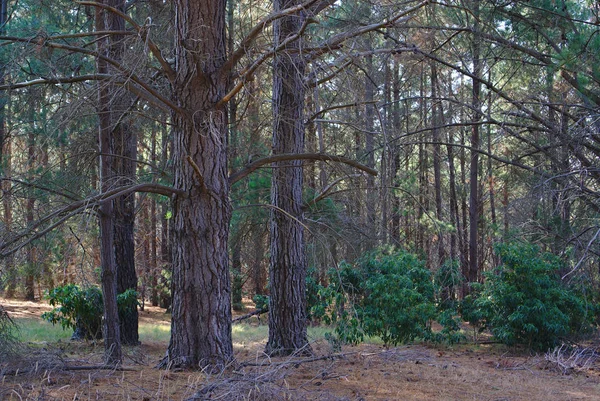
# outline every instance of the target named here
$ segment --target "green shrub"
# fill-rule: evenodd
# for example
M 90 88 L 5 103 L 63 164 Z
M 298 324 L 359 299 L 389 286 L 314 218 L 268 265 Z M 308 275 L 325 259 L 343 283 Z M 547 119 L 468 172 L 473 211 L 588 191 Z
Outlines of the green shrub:
M 380 336 L 385 344 L 397 344 L 419 338 L 431 338 L 430 321 L 435 318 L 434 290 L 430 273 L 416 256 L 401 250 L 389 249 L 379 249 L 365 255 L 354 264 L 341 263 L 338 269 L 330 273 L 330 286 L 323 291 L 331 301 L 329 321 L 336 324 L 336 333 L 343 342 L 355 344 L 363 340 L 365 336 Z
M 59 324 L 65 329 L 70 328 L 74 330 L 74 338 L 97 339 L 102 338 L 102 326 L 103 304 L 101 290 L 97 287 L 92 286 L 83 289 L 74 284 L 69 284 L 64 286 L 55 288 L 49 292 L 48 296 L 49 304 L 55 307 L 52 311 L 43 313 L 42 318 L 54 324 Z
M 83 289 L 74 284 L 69 284 L 64 286 L 55 288 L 48 294 L 48 298 L 50 305 L 55 306 L 53 310 L 42 314 L 42 318 L 54 324 L 59 324 L 65 329 L 74 329 L 73 339 L 98 339 L 102 338 L 103 299 L 101 289 L 95 286 L 91 286 Z M 127 319 L 130 312 L 133 307 L 138 305 L 137 293 L 134 289 L 129 289 L 117 296 L 117 303 L 120 319 Z
M 561 339 L 588 329 L 592 320 L 592 315 L 586 307 L 586 300 L 577 292 L 561 283 L 558 273 L 561 267 L 561 260 L 552 254 L 540 252 L 538 248 L 532 245 L 514 245 L 498 245 L 495 249 L 501 260 L 501 265 L 492 272 L 484 274 L 486 279 L 474 304 L 479 311 L 470 311 L 474 316 L 479 317 L 497 339 L 508 345 L 523 344 L 533 349 L 544 350 L 556 345 Z
M 268 295 L 256 294 L 252 299 L 255 304 L 255 306 L 257 310 L 261 310 L 268 311 L 269 307 L 270 299 Z

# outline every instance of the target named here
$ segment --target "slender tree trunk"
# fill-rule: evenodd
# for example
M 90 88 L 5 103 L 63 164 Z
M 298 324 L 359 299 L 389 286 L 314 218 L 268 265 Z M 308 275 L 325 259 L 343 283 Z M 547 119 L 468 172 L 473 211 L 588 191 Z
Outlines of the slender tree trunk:
M 266 348 L 266 353 L 282 355 L 301 351 L 310 352 L 307 335 L 306 296 L 305 292 L 307 263 L 304 247 L 304 237 L 302 204 L 303 172 L 301 161 L 273 163 L 271 202 L 278 209 L 271 212 L 270 304 L 269 311 L 269 336 Z M 300 39 L 286 46 L 286 50 L 276 55 L 273 62 L 273 154 L 303 153 L 305 138 L 304 115 L 305 90 L 304 86 L 305 62 L 300 52 L 301 44 Z M 273 26 L 275 47 L 299 30 L 303 21 L 303 15 L 285 17 L 276 21 Z M 302 3 L 298 0 L 274 0 L 275 11 Z
M 110 103 L 108 110 L 110 129 L 115 157 L 113 159 L 114 185 L 119 186 L 131 185 L 136 182 L 137 138 L 135 132 L 131 127 L 130 118 L 128 112 L 132 102 L 132 96 L 123 88 L 109 83 L 107 96 Z M 134 234 L 135 216 L 135 194 L 130 194 L 114 199 L 114 236 L 115 258 L 117 269 L 117 293 L 121 294 L 127 290 L 137 290 L 137 275 L 135 265 L 135 238 Z M 123 312 L 120 321 L 120 331 L 122 344 L 133 345 L 139 345 L 137 305 L 129 305 Z M 122 62 L 125 49 L 124 35 L 113 34 L 108 38 L 107 53 L 109 58 L 118 62 Z M 125 30 L 125 20 L 120 16 L 111 12 L 107 12 L 105 25 L 106 29 L 117 32 Z M 123 12 L 125 11 L 125 0 L 103 0 L 105 4 Z
M 7 90 L 0 93 L 0 175 L 4 178 L 11 178 L 12 170 L 11 166 L 12 160 L 12 151 L 11 140 L 7 134 L 7 115 L 9 99 Z M 2 192 L 3 214 L 3 235 L 10 236 L 12 229 L 12 219 L 11 182 L 7 180 L 0 182 L 0 191 Z M 14 257 L 12 254 L 3 259 L 6 283 L 6 297 L 13 297 L 16 289 L 16 273 L 14 270 Z M 0 35 L 6 34 L 5 25 L 7 21 L 7 12 L 8 0 L 1 0 L 0 5 Z M 5 61 L 0 62 L 0 85 L 5 84 Z
M 431 64 L 431 71 L 432 116 L 433 132 L 433 157 L 434 179 L 434 184 L 436 211 L 436 217 L 439 222 L 443 221 L 442 187 L 441 166 L 441 155 L 440 134 L 439 128 L 442 124 L 441 100 L 438 99 L 438 92 L 439 84 L 436 64 Z M 446 255 L 444 244 L 444 235 L 442 230 L 438 228 L 438 240 L 437 244 L 438 250 L 438 266 L 445 262 Z
M 25 278 L 25 299 L 31 301 L 35 301 L 35 282 L 34 271 L 36 268 L 36 259 L 35 255 L 36 253 L 35 244 L 32 243 L 27 246 L 27 266 Z M 29 129 L 33 130 L 28 135 L 28 155 L 27 166 L 30 174 L 32 174 L 36 162 L 35 141 L 35 135 L 33 126 Z M 26 202 L 25 221 L 26 219 L 27 226 L 32 226 L 34 219 L 34 208 L 36 199 L 33 197 L 29 197 Z
M 236 311 L 243 311 L 243 287 L 242 264 L 242 257 L 241 253 L 242 249 L 242 242 L 238 235 L 235 235 L 233 240 L 231 242 L 231 258 L 232 296 L 232 308 Z
M 122 361 L 122 354 L 118 310 L 116 301 L 117 293 L 117 272 L 114 243 L 114 202 L 110 200 L 102 203 L 98 210 L 100 233 L 100 256 L 102 269 L 101 278 L 104 307 L 104 320 L 103 333 L 105 348 L 105 363 L 112 365 L 119 365 Z M 114 183 L 113 160 L 113 151 L 110 107 L 111 91 L 108 86 L 100 84 L 98 92 L 98 105 L 100 162 L 99 173 L 101 192 L 109 191 Z M 96 31 L 103 31 L 107 26 L 107 13 L 97 8 L 96 13 Z M 107 64 L 103 59 L 97 58 L 97 73 L 105 74 L 109 72 Z M 104 38 L 98 42 L 98 53 L 107 55 L 109 42 Z
M 393 151 L 393 156 L 391 157 L 393 161 L 391 170 L 392 180 L 392 186 L 397 189 L 393 191 L 392 200 L 392 207 L 391 242 L 396 245 L 400 245 L 400 225 L 401 215 L 400 211 L 401 203 L 398 189 L 400 184 L 399 179 L 400 166 L 401 161 L 400 157 L 401 147 L 397 140 L 392 147 Z M 393 133 L 401 130 L 400 107 L 400 90 L 399 63 L 393 59 L 392 78 L 392 121 Z
M 374 139 L 374 124 L 375 112 L 374 97 L 375 85 L 373 81 L 373 56 L 369 54 L 365 57 L 366 69 L 367 73 L 365 77 L 365 90 L 364 101 L 366 102 L 365 107 L 365 147 L 366 165 L 371 168 L 375 168 Z M 366 224 L 365 231 L 368 235 L 366 247 L 369 250 L 377 246 L 377 241 L 376 206 L 376 190 L 375 177 L 369 174 L 366 179 L 367 183 L 366 196 Z M 370 40 L 366 48 L 371 48 Z
M 167 204 L 163 204 L 161 210 L 161 267 L 156 274 L 156 280 L 153 284 L 153 291 L 151 297 L 151 303 L 154 307 L 159 305 L 163 308 L 170 309 L 172 302 L 172 281 L 169 286 L 161 272 L 164 270 L 172 274 L 173 273 L 171 236 L 172 238 L 172 219 L 167 219 L 167 213 L 169 212 L 169 208 Z
M 252 274 L 254 285 L 254 295 L 262 295 L 266 293 L 267 270 L 263 261 L 265 258 L 264 246 L 265 238 L 265 228 L 263 224 L 258 225 L 262 230 L 256 228 L 253 237 L 253 251 L 252 270 Z
M 228 240 L 231 212 L 227 166 L 227 111 L 225 106 L 214 107 L 225 96 L 229 78 L 219 70 L 226 58 L 226 37 L 225 30 L 226 0 L 189 1 L 177 0 L 175 4 L 175 64 L 177 71 L 174 80 L 174 101 L 184 112 L 173 112 L 174 136 L 173 160 L 175 164 L 174 187 L 186 192 L 186 196 L 177 196 L 173 203 L 173 230 L 172 234 L 173 270 L 173 294 L 171 336 L 167 357 L 163 361 L 163 366 L 208 367 L 212 370 L 221 369 L 233 359 L 233 348 L 231 334 L 231 300 L 228 261 Z
M 481 119 L 481 86 L 480 79 L 482 75 L 482 65 L 480 57 L 481 47 L 481 40 L 479 36 L 479 32 L 480 0 L 473 0 L 474 33 L 473 44 L 473 73 L 474 77 L 472 81 L 472 106 L 473 112 L 471 136 L 471 145 L 472 149 L 471 153 L 470 168 L 469 224 L 469 271 L 468 278 L 469 282 L 476 282 L 478 278 L 479 266 L 478 254 L 480 210 L 479 183 L 479 161 L 480 131 L 479 122 Z

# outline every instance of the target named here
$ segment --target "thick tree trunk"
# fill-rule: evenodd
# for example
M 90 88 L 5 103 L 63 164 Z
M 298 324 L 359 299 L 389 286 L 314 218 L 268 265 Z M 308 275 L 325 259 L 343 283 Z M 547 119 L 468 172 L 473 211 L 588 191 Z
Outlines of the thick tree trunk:
M 175 4 L 175 56 L 177 72 L 174 83 L 174 100 L 183 111 L 173 113 L 174 133 L 173 159 L 175 164 L 174 187 L 185 191 L 186 195 L 175 198 L 173 205 L 174 222 L 172 235 L 173 271 L 173 293 L 171 337 L 167 356 L 163 362 L 164 366 L 209 367 L 213 370 L 222 368 L 234 358 L 231 334 L 231 316 L 230 283 L 228 267 L 228 240 L 231 209 L 229 198 L 226 145 L 227 139 L 227 111 L 224 106 L 217 109 L 213 106 L 222 99 L 228 86 L 228 78 L 219 71 L 226 57 L 225 12 L 226 0 L 195 1 L 179 0 Z
M 300 351 L 310 352 L 307 335 L 305 280 L 307 267 L 304 249 L 304 238 L 302 204 L 303 173 L 302 161 L 295 161 L 274 163 L 272 179 L 271 202 L 278 209 L 271 212 L 270 306 L 269 311 L 269 336 L 266 348 L 268 354 L 288 354 Z M 305 91 L 303 83 L 306 64 L 298 51 L 302 48 L 297 41 L 287 45 L 287 52 L 281 52 L 275 56 L 273 67 L 273 115 L 274 119 L 273 138 L 273 154 L 302 153 L 304 149 L 304 114 Z M 302 23 L 302 16 L 288 16 L 274 22 L 275 45 L 279 44 L 289 36 L 299 31 Z M 297 0 L 274 0 L 275 11 L 301 3 Z

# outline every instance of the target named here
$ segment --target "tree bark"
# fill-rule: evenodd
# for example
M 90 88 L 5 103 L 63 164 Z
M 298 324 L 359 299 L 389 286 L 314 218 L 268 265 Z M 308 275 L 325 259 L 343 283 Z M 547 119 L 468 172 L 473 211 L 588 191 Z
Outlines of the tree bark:
M 481 119 L 481 87 L 482 65 L 480 57 L 481 47 L 481 40 L 478 34 L 479 30 L 480 0 L 473 0 L 474 7 L 473 12 L 474 20 L 473 59 L 472 102 L 473 116 L 472 120 L 471 141 L 470 179 L 469 214 L 469 263 L 468 282 L 476 282 L 478 278 L 479 266 L 478 256 L 480 207 L 479 202 L 479 156 L 480 138 L 479 125 L 478 123 Z
M 117 295 L 117 270 L 114 243 L 114 201 L 101 202 L 98 212 L 99 219 L 100 237 L 101 280 L 104 305 L 104 316 L 103 333 L 105 348 L 105 362 L 110 365 L 119 365 L 122 361 L 122 354 L 118 311 L 116 299 Z M 111 189 L 114 182 L 113 162 L 112 158 L 113 152 L 110 103 L 112 92 L 109 87 L 100 83 L 98 93 L 99 147 L 100 147 L 99 174 L 101 191 L 105 192 Z M 107 13 L 97 8 L 96 13 L 96 30 L 101 31 L 107 27 Z M 97 42 L 99 54 L 107 54 L 109 50 L 109 40 L 104 38 Z M 104 59 L 97 58 L 97 73 L 108 73 L 108 65 Z
M 230 280 L 228 266 L 228 238 L 231 213 L 227 167 L 227 111 L 224 105 L 216 109 L 215 105 L 225 96 L 228 85 L 228 76 L 219 70 L 226 58 L 225 12 L 226 0 L 195 1 L 177 0 L 175 4 L 175 63 L 177 72 L 174 81 L 174 101 L 185 113 L 173 113 L 174 137 L 173 159 L 175 164 L 174 187 L 186 191 L 186 195 L 174 198 L 172 243 L 173 263 L 173 293 L 171 337 L 167 356 L 161 365 L 195 368 L 206 367 L 215 370 L 224 368 L 232 359 Z
M 270 305 L 269 310 L 269 336 L 266 348 L 268 354 L 284 355 L 300 351 L 310 352 L 307 337 L 307 327 L 305 283 L 307 266 L 304 245 L 302 201 L 303 175 L 302 162 L 298 160 L 273 163 L 271 201 L 274 206 L 280 209 L 271 211 Z M 303 153 L 305 139 L 304 114 L 305 91 L 303 82 L 305 73 L 305 61 L 300 53 L 301 47 L 301 39 L 286 46 L 286 51 L 276 54 L 273 63 L 273 151 L 274 155 L 286 153 Z M 304 16 L 300 14 L 285 17 L 275 22 L 273 27 L 275 47 L 300 30 Z M 302 3 L 297 0 L 274 0 L 274 8 L 276 12 L 282 9 Z
M 436 217 L 439 222 L 443 221 L 442 187 L 441 166 L 441 157 L 440 132 L 438 127 L 442 126 L 443 113 L 441 109 L 441 100 L 438 99 L 438 90 L 439 84 L 436 64 L 431 64 L 431 83 L 432 105 L 433 143 L 433 157 L 434 179 L 434 184 L 436 211 Z M 444 234 L 442 229 L 438 229 L 437 253 L 438 263 L 438 267 L 444 263 L 446 256 L 444 245 Z
M 35 290 L 34 292 L 35 282 L 34 271 L 36 262 L 35 257 L 35 244 L 28 244 L 26 258 L 27 262 L 27 266 L 25 278 L 25 299 L 31 301 L 35 301 Z M 35 150 L 35 135 L 32 130 L 28 135 L 28 153 L 27 166 L 29 173 L 27 174 L 32 174 L 35 164 L 36 153 Z M 36 198 L 32 196 L 27 199 L 26 204 L 25 219 L 28 226 L 32 225 L 34 221 L 34 210 Z M 33 130 L 33 126 L 29 129 Z

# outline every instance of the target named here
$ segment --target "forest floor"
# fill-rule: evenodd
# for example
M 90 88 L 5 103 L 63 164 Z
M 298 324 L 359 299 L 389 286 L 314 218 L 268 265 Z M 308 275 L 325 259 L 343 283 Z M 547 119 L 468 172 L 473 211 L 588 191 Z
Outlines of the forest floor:
M 493 400 L 497 401 L 530 400 L 600 400 L 600 361 L 597 344 L 595 357 L 583 358 L 571 366 L 566 352 L 551 362 L 543 355 L 534 355 L 495 344 L 462 344 L 453 346 L 427 345 L 408 345 L 388 348 L 367 343 L 356 347 L 346 347 L 333 354 L 331 346 L 323 339 L 312 344 L 315 358 L 268 358 L 262 353 L 264 340 L 235 343 L 236 364 L 220 374 L 209 374 L 201 372 L 156 370 L 154 366 L 164 355 L 167 345 L 165 341 L 147 341 L 138 347 L 125 347 L 125 369 L 120 371 L 100 369 L 103 349 L 101 344 L 68 341 L 31 343 L 16 357 L 15 362 L 0 361 L 0 400 L 204 400 L 419 400 Z M 39 319 L 42 312 L 51 309 L 47 304 L 0 299 L 0 303 L 14 319 Z M 141 324 L 168 325 L 169 316 L 157 308 L 148 308 L 140 314 Z

